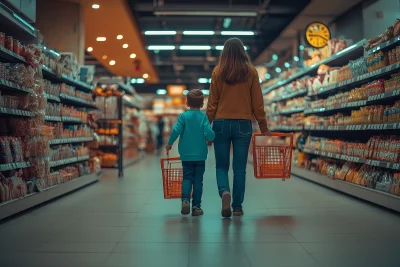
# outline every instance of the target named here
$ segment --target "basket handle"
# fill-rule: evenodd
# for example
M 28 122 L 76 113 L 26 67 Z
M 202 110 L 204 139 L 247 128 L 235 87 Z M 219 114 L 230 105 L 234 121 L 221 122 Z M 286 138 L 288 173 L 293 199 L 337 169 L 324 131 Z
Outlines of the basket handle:
M 252 138 L 252 142 L 253 148 L 255 145 L 256 137 L 286 137 L 290 137 L 290 146 L 293 147 L 293 134 L 287 133 L 271 132 L 269 135 L 265 136 L 263 134 L 259 133 L 254 133 Z

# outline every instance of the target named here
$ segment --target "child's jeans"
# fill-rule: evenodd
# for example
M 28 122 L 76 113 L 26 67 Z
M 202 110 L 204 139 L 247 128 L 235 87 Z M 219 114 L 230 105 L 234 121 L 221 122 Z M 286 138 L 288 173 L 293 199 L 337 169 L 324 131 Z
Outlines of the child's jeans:
M 202 195 L 203 189 L 203 177 L 205 170 L 205 161 L 182 161 L 183 171 L 182 195 L 182 201 L 186 200 L 190 202 L 190 196 L 192 192 L 193 187 L 193 196 L 192 207 L 196 206 L 196 207 L 200 208 L 201 204 Z

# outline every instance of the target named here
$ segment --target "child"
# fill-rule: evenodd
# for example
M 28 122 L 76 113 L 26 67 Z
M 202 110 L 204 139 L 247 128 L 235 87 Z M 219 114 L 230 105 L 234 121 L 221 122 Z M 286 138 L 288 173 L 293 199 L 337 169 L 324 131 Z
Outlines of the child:
M 190 197 L 193 187 L 192 216 L 196 216 L 203 215 L 203 211 L 201 208 L 201 202 L 203 186 L 203 177 L 205 170 L 205 160 L 207 159 L 208 147 L 207 141 L 213 141 L 216 136 L 210 125 L 207 116 L 200 111 L 204 104 L 204 95 L 200 89 L 193 89 L 187 95 L 187 106 L 191 109 L 179 115 L 178 120 L 171 133 L 168 144 L 166 147 L 167 151 L 171 150 L 173 144 L 179 136 L 179 152 L 182 163 L 183 171 L 182 196 L 182 207 L 181 212 L 184 216 L 190 213 Z

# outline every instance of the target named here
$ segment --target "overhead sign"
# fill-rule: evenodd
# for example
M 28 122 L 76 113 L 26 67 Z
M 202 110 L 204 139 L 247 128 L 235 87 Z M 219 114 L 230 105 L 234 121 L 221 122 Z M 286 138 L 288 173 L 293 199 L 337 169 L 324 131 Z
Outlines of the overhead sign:
M 183 91 L 186 90 L 186 86 L 184 85 L 168 85 L 167 87 L 168 95 L 173 96 L 183 96 Z
M 311 46 L 315 48 L 321 48 L 326 46 L 331 37 L 331 34 L 329 28 L 324 24 L 320 22 L 313 22 L 307 26 L 305 34 L 305 39 L 307 43 Z

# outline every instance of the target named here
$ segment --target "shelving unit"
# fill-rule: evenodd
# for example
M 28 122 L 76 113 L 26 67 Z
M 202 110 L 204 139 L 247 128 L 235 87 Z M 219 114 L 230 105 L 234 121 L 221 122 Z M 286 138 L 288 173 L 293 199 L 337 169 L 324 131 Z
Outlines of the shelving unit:
M 19 198 L 12 196 L 12 200 L 0 203 L 0 220 L 8 217 L 35 206 L 53 199 L 67 193 L 71 192 L 98 180 L 98 173 L 88 174 L 90 171 L 87 164 L 83 171 L 79 170 L 79 173 L 71 174 L 74 176 L 63 176 L 58 180 L 50 180 L 50 174 L 48 177 L 47 169 L 44 177 L 40 176 L 30 177 L 23 176 L 24 179 L 33 179 L 35 184 L 36 192 Z M 0 172 L 4 172 L 5 177 L 10 177 L 10 171 L 27 168 L 33 168 L 26 173 L 29 173 L 36 168 L 50 168 L 52 174 L 56 174 L 63 168 L 72 164 L 84 162 L 90 160 L 90 156 L 85 154 L 85 149 L 72 151 L 72 155 L 83 154 L 85 155 L 59 160 L 47 162 L 50 155 L 43 156 L 36 156 L 25 158 L 23 162 L 17 162 L 5 164 L 0 164 Z M 1 3 L 0 4 L 0 31 L 19 40 L 24 44 L 36 43 L 36 29 L 31 26 Z M 49 80 L 53 83 L 64 83 L 74 87 L 76 89 L 84 92 L 91 93 L 93 88 L 92 86 L 70 77 L 64 74 L 57 76 L 53 71 L 42 65 L 43 78 Z M 68 95 L 54 95 L 44 94 L 48 102 L 58 103 L 75 107 L 79 110 L 96 108 L 93 104 L 80 98 Z M 59 146 L 64 145 L 75 145 L 84 144 L 93 140 L 94 135 L 82 137 L 72 138 L 63 138 L 51 140 L 40 140 L 41 149 L 48 144 L 48 149 L 55 149 Z M 28 88 L 7 80 L 0 79 L 0 90 L 3 95 L 9 95 L 13 97 L 17 97 L 24 94 L 33 93 L 35 87 Z M 37 117 L 36 113 L 30 111 L 18 109 L 0 107 L 0 116 L 7 118 L 10 116 L 16 117 L 20 117 L 17 122 L 23 122 L 25 119 Z M 0 47 L 0 62 L 5 63 L 18 63 L 27 64 L 28 62 L 21 56 L 1 46 Z M 45 116 L 46 123 L 53 122 L 67 124 L 82 124 L 81 118 L 54 116 Z M 14 134 L 15 129 L 10 129 L 10 133 Z M 26 138 L 36 137 L 27 135 Z M 46 109 L 40 107 L 41 112 Z M 35 161 L 43 161 L 39 164 Z M 71 177 L 81 176 L 73 179 Z M 40 123 L 38 127 L 43 127 Z M 56 183 L 58 185 L 49 186 Z
M 347 140 L 356 142 L 361 137 L 364 143 L 370 136 L 393 135 L 399 136 L 400 122 L 387 122 L 352 125 L 331 125 L 323 126 L 322 121 L 329 125 L 329 119 L 325 116 L 331 116 L 337 113 L 348 114 L 353 110 L 372 105 L 389 105 L 400 99 L 400 87 L 396 90 L 369 96 L 365 99 L 328 106 L 328 102 L 322 103 L 327 106 L 320 108 L 304 108 L 284 109 L 270 115 L 274 116 L 282 115 L 278 118 L 274 117 L 278 125 L 269 127 L 271 131 L 290 132 L 303 132 L 303 135 L 322 138 Z M 400 73 L 400 61 L 380 69 L 337 83 L 322 87 L 317 90 L 303 89 L 277 96 L 265 101 L 265 105 L 272 105 L 277 102 L 291 100 L 298 97 L 305 96 L 309 99 L 316 101 L 327 98 L 336 94 L 346 92 L 378 79 L 389 79 L 393 73 Z M 331 179 L 324 175 L 304 169 L 293 166 L 292 174 L 331 188 L 400 212 L 400 197 L 348 182 Z M 350 60 L 354 60 L 364 55 L 362 44 L 365 40 L 356 44 L 330 58 L 318 63 L 286 80 L 264 89 L 263 93 L 269 93 L 307 75 L 316 75 L 318 67 L 322 64 L 338 67 L 348 64 Z M 301 151 L 309 155 L 310 161 L 316 157 L 326 158 L 336 160 L 339 167 L 344 162 L 350 162 L 371 166 L 394 172 L 400 171 L 400 162 L 392 162 L 369 159 L 322 151 L 315 149 L 301 149 Z M 319 121 L 320 125 L 301 125 L 295 126 L 287 125 L 289 120 L 285 120 L 282 116 L 290 116 L 296 113 L 303 113 L 305 117 L 312 115 L 307 122 L 312 124 Z M 397 37 L 364 54 L 370 54 L 380 50 L 387 51 L 400 45 L 400 37 Z M 279 125 L 279 120 L 282 120 L 285 125 Z M 279 90 L 285 92 L 286 88 Z M 292 117 L 292 124 L 293 120 L 297 117 Z

